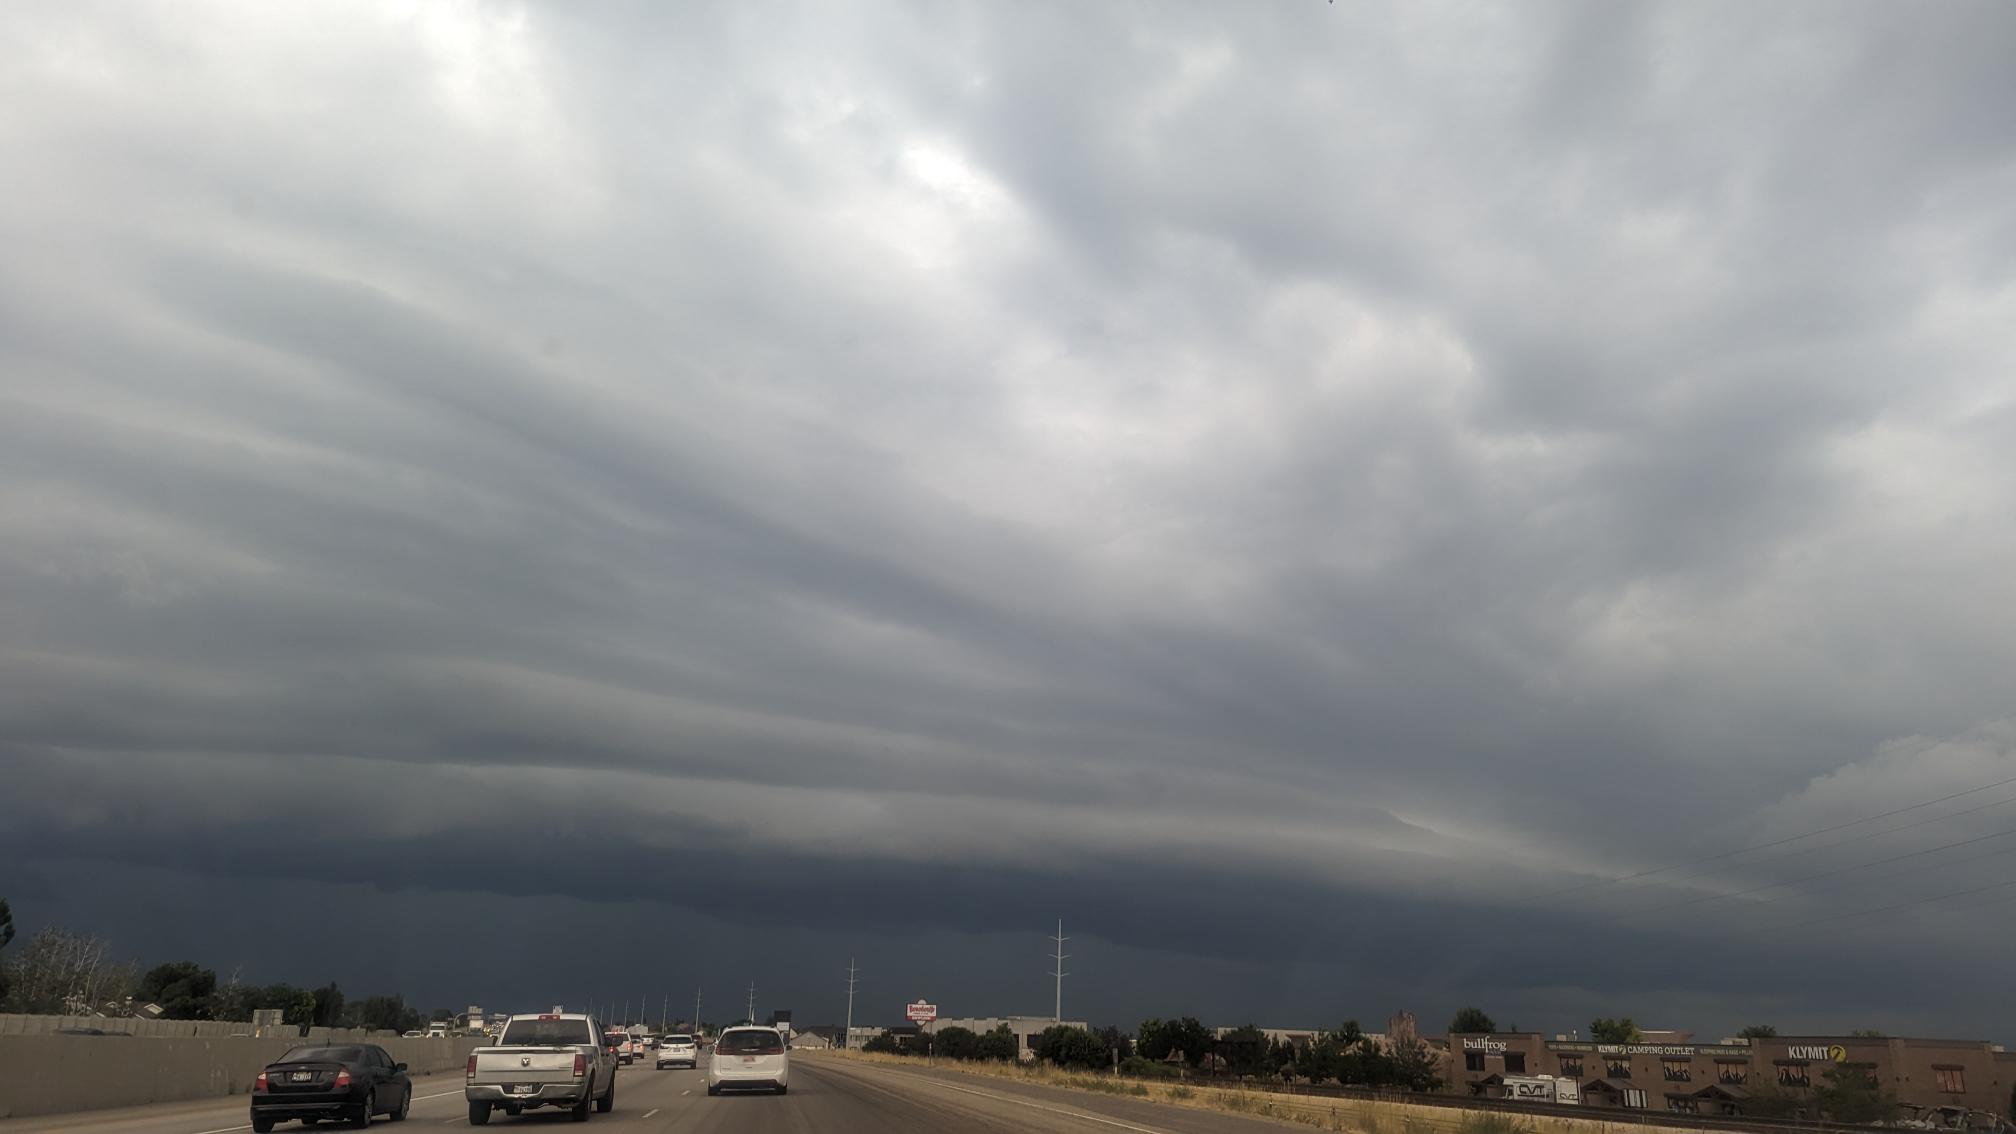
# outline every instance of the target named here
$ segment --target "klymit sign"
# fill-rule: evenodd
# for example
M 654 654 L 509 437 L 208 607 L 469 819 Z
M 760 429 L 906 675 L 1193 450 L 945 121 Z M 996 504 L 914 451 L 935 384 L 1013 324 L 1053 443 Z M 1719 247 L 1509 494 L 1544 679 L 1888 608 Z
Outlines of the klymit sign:
M 1839 1063 L 1845 1063 L 1847 1059 L 1847 1050 L 1844 1045 L 1796 1045 L 1788 1046 L 1788 1059 L 1824 1060 Z
M 1464 1050 L 1482 1051 L 1487 1053 L 1501 1054 L 1507 1051 L 1507 1042 L 1483 1037 L 1466 1037 L 1463 1041 Z

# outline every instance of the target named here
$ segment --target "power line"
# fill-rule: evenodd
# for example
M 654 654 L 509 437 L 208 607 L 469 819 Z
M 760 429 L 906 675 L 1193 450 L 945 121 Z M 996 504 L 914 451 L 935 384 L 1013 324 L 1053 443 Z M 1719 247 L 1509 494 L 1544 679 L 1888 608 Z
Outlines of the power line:
M 1681 869 L 1729 859 L 1756 851 L 1780 846 L 1915 810 L 2014 783 L 2016 775 L 2002 780 L 1852 820 L 1834 824 L 1796 835 L 1608 879 L 1598 879 L 1562 889 L 1530 896 L 1518 901 L 1522 904 L 1633 881 Z M 1929 822 L 1969 813 L 1962 811 L 1922 821 Z M 1919 824 L 1914 822 L 1878 834 L 1906 829 Z M 1984 806 L 1992 806 L 2016 801 L 2012 799 Z M 1837 846 L 1853 840 L 1844 840 L 1829 846 Z
M 1634 917 L 1726 899 L 1740 897 L 1870 868 L 1890 863 L 1923 856 L 1959 847 L 2016 835 L 2016 828 L 1987 835 L 1978 836 L 1924 849 L 1815 873 L 1797 878 L 1752 887 L 1748 889 L 1702 896 L 1628 912 L 1625 916 Z M 2016 848 L 2006 848 L 1984 855 L 1960 859 L 1949 863 L 1926 864 L 1930 866 L 1957 864 L 2008 853 Z M 1891 877 L 1911 871 L 1907 870 L 1882 877 Z
M 858 974 L 855 958 L 851 957 L 848 969 L 847 990 L 848 997 L 845 1029 L 842 1034 L 839 1046 L 844 1049 L 849 1045 L 852 1028 L 852 1018 Z
M 1928 904 L 1954 897 L 1958 897 L 2016 886 L 2016 879 L 2010 879 L 2000 882 L 1941 894 L 1887 906 L 1770 927 L 1757 931 L 1758 935 L 1767 935 L 1785 931 L 1900 910 Z

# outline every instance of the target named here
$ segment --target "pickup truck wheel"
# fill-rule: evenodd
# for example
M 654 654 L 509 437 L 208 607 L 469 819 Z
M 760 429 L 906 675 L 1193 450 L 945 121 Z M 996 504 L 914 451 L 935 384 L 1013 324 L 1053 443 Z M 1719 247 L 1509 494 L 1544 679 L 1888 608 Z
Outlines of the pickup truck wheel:
M 573 1122 L 586 1122 L 590 1116 L 591 1098 L 588 1094 L 584 1094 L 577 1104 L 569 1111 L 569 1119 Z
M 491 1104 L 479 1101 L 471 1101 L 468 1105 L 468 1120 L 470 1125 L 478 1126 L 487 1124 L 491 1116 Z
M 251 1123 L 253 1131 L 257 1134 L 269 1134 L 274 1128 L 275 1120 L 268 1118 L 254 1118 Z
M 608 1089 L 596 1102 L 596 1110 L 601 1113 L 610 1113 L 613 1109 L 616 1092 L 616 1083 L 613 1076 Z

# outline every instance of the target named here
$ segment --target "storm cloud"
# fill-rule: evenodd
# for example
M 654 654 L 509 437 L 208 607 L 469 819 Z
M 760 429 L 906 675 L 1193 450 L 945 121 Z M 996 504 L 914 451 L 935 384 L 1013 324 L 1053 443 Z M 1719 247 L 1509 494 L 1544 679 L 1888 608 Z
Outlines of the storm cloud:
M 2016 913 L 2000 883 L 2016 842 L 2016 544 L 2016 15 L 2004 6 L 1378 5 L 84 5 L 9 5 L 0 82 L 0 722 L 0 885 L 25 927 L 61 919 L 143 953 L 507 1006 L 756 981 L 803 1021 L 837 1016 L 848 955 L 876 973 L 885 1008 L 922 993 L 963 1014 L 1047 1008 L 1042 936 L 1060 915 L 1077 935 L 1069 1011 L 1117 1021 L 1187 1009 L 1286 1026 L 1484 1003 L 1502 1019 L 1565 1031 L 1597 1013 L 1710 1031 L 1749 1022 L 1987 1034 L 2014 985 L 1997 953 Z M 598 988 L 563 989 L 565 931 L 540 920 L 693 947 L 617 958 Z M 290 928 L 249 941 L 225 919 L 264 905 Z

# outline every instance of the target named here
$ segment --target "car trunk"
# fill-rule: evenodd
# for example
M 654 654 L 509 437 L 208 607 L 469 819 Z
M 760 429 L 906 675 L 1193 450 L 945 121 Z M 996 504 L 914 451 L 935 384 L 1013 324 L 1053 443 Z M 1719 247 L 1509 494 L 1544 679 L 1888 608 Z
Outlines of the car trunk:
M 334 1084 L 343 1067 L 338 1062 L 312 1062 L 286 1063 L 269 1066 L 266 1071 L 268 1093 L 275 1095 L 310 1093 L 327 1093 L 335 1089 Z

